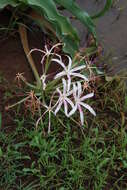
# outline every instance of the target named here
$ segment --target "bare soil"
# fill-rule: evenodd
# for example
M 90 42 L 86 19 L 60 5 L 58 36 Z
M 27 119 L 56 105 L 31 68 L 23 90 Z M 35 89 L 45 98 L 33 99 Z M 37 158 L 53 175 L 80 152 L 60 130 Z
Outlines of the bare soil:
M 10 14 L 6 11 L 2 11 L 1 13 L 0 11 L 0 24 L 1 28 L 0 35 L 0 75 L 1 79 L 0 84 L 0 111 L 2 114 L 2 126 L 7 126 L 12 125 L 14 124 L 12 114 L 14 117 L 14 114 L 12 110 L 8 113 L 5 109 L 6 104 L 7 105 L 10 98 L 6 97 L 7 92 L 11 92 L 12 90 L 12 95 L 14 94 L 15 96 L 15 92 L 13 90 L 15 82 L 15 78 L 17 73 L 24 73 L 25 78 L 29 81 L 34 81 L 34 78 L 30 67 L 26 57 L 21 43 L 20 38 L 18 31 L 18 29 L 13 31 L 6 35 L 6 31 L 1 29 L 9 25 Z M 30 49 L 35 48 L 40 48 L 42 49 L 44 45 L 45 35 L 40 32 L 39 30 L 35 30 L 33 26 L 32 26 L 28 32 L 28 37 Z M 39 72 L 40 74 L 42 71 L 40 61 L 41 57 L 38 53 L 33 53 L 33 57 L 36 65 Z M 6 78 L 6 83 L 5 81 Z

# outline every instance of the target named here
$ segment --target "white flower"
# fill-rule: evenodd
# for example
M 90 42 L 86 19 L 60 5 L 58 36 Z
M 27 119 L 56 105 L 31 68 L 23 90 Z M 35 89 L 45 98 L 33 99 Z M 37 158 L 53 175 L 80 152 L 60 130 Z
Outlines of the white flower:
M 83 126 L 84 122 L 84 115 L 82 107 L 86 108 L 87 109 L 95 116 L 96 116 L 96 114 L 92 107 L 85 103 L 84 104 L 84 100 L 85 100 L 94 96 L 94 93 L 90 93 L 86 95 L 81 97 L 82 93 L 83 93 L 82 91 L 82 87 L 80 82 L 77 82 L 77 87 L 75 83 L 73 85 L 73 94 L 75 102 L 75 105 L 71 111 L 70 110 L 69 116 L 70 116 L 75 113 L 77 109 L 79 110 L 81 123 Z
M 88 81 L 88 78 L 82 74 L 76 72 L 81 70 L 87 67 L 84 65 L 73 68 L 72 67 L 72 59 L 68 56 L 67 55 L 69 62 L 67 67 L 64 63 L 63 63 L 61 59 L 53 59 L 51 60 L 57 63 L 62 66 L 64 70 L 61 72 L 57 74 L 56 75 L 54 78 L 55 79 L 65 76 L 67 76 L 69 85 L 71 84 L 71 76 L 78 77 L 86 81 Z
M 41 63 L 43 64 L 45 57 L 47 57 L 51 55 L 55 55 L 60 56 L 58 54 L 54 53 L 51 52 L 55 49 L 53 48 L 57 48 L 55 47 L 62 45 L 62 43 L 58 43 L 53 46 L 52 47 L 49 51 L 46 45 L 45 46 L 45 51 L 37 48 L 35 48 L 30 51 L 28 55 L 29 57 L 29 54 L 30 54 L 35 51 L 38 51 L 44 54 L 44 56 L 42 58 Z
M 42 114 L 41 118 L 40 116 L 36 123 L 36 129 L 38 125 L 41 120 L 48 111 L 48 118 L 49 116 L 48 120 L 49 118 L 48 123 L 49 121 L 48 126 L 48 133 L 50 133 L 51 129 L 50 130 L 51 126 L 51 113 L 55 114 L 54 113 L 52 110 L 52 109 L 51 105 L 47 106 L 48 105 L 43 105 L 46 109 L 46 111 Z
M 66 116 L 68 117 L 68 103 L 70 105 L 72 109 L 74 108 L 74 104 L 73 103 L 68 97 L 69 96 L 74 92 L 72 91 L 68 91 L 70 90 L 70 86 L 69 85 L 64 78 L 63 80 L 62 78 L 63 88 L 63 93 L 61 92 L 59 88 L 57 88 L 57 91 L 59 95 L 59 98 L 56 104 L 57 108 L 56 106 L 55 112 L 55 116 L 60 109 L 63 103 L 64 107 L 64 111 Z
M 51 97 L 50 101 L 49 106 L 44 103 L 45 104 L 42 104 L 45 109 L 46 107 L 46 111 L 42 114 L 41 118 L 40 116 L 36 123 L 36 129 L 39 123 L 47 112 L 48 112 L 48 118 L 49 116 L 48 120 L 49 124 L 48 122 L 48 133 L 50 133 L 51 129 L 51 113 L 54 114 L 53 109 L 55 106 L 56 105 L 52 106 L 52 102 L 55 92 L 54 92 Z

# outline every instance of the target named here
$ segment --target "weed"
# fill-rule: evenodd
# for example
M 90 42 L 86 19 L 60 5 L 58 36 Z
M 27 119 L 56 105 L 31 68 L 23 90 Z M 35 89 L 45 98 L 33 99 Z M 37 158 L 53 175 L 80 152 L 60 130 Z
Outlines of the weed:
M 92 119 L 89 115 L 85 121 L 85 126 L 79 129 L 72 120 L 66 120 L 65 116 L 61 114 L 61 117 L 63 121 L 63 126 L 54 117 L 52 121 L 53 130 L 50 134 L 44 133 L 44 126 L 40 123 L 36 130 L 34 126 L 35 121 L 31 115 L 23 118 L 21 114 L 21 117 L 18 110 L 15 121 L 16 128 L 13 130 L 12 126 L 8 127 L 9 131 L 1 127 L 0 140 L 0 187 L 5 189 L 15 189 L 17 190 L 22 189 L 31 190 L 38 189 L 36 190 L 47 189 L 62 189 L 75 190 L 79 189 L 82 190 L 86 189 L 90 190 L 123 189 L 127 188 L 126 179 L 127 181 L 127 151 L 126 149 L 127 145 L 126 122 L 127 124 L 126 110 L 123 109 L 126 102 L 124 86 L 122 82 L 117 79 L 112 80 L 114 81 L 106 82 L 102 80 L 100 85 L 96 88 L 97 92 L 96 99 L 93 103 L 97 109 L 98 114 L 96 118 Z M 45 115 L 45 120 L 44 125 L 48 125 L 48 115 Z

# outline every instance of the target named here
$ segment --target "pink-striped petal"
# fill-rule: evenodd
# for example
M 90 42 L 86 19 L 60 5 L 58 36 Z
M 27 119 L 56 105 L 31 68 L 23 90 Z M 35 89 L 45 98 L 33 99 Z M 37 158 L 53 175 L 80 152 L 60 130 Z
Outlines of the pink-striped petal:
M 62 95 L 62 94 L 60 90 L 59 89 L 58 87 L 56 90 L 59 94 L 60 98 Z
M 38 51 L 45 54 L 46 52 L 40 49 L 34 48 L 35 49 L 31 49 L 27 56 L 29 56 L 32 52 L 37 51 Z
M 77 108 L 77 103 L 69 113 L 68 116 L 70 117 L 71 116 L 76 112 Z
M 50 49 L 49 51 L 46 44 L 45 46 L 46 54 L 50 54 Z
M 84 114 L 82 109 L 80 105 L 78 105 L 78 108 L 80 115 L 81 124 L 84 125 Z
M 80 102 L 80 106 L 81 105 L 88 110 L 95 116 L 96 116 L 96 114 L 92 107 L 87 104 L 86 104 L 82 102 Z
M 48 131 L 48 135 L 50 133 L 51 129 L 51 112 L 49 110 L 49 118 Z
M 66 75 L 65 71 L 63 71 L 55 75 L 54 79 L 60 78 L 64 76 L 65 75 Z
M 55 116 L 57 114 L 61 107 L 63 102 L 61 102 L 63 101 L 59 102 L 56 108 L 54 114 L 55 112 Z
M 64 64 L 61 60 L 57 59 L 53 59 L 51 60 L 57 63 L 63 67 L 65 71 L 67 70 L 66 66 Z
M 84 65 L 81 66 L 76 67 L 72 69 L 71 68 L 71 72 L 73 72 L 81 70 L 87 67 Z
M 82 89 L 81 84 L 80 82 L 77 82 L 77 84 L 78 90 L 77 88 L 78 93 L 78 97 L 79 99 L 82 93 Z
M 67 92 L 71 91 L 70 90 L 71 84 L 71 77 L 69 75 L 67 83 Z
M 68 106 L 66 101 L 64 99 L 64 111 L 66 116 L 68 117 Z
M 74 104 L 73 103 L 70 99 L 66 97 L 65 100 L 69 103 L 72 108 L 74 108 Z
M 41 61 L 42 66 L 43 65 L 45 58 L 47 55 L 46 53 L 42 58 Z
M 84 79 L 85 81 L 89 81 L 88 78 L 83 75 L 79 73 L 72 73 L 71 71 L 70 75 Z
M 70 71 L 72 64 L 72 59 L 68 56 L 67 56 L 69 61 L 68 66 L 68 71 Z
M 59 46 L 63 44 L 62 43 L 58 43 L 54 45 L 54 47 L 53 45 L 49 51 L 50 51 L 51 53 L 54 48 Z
M 67 84 L 65 79 L 63 77 L 62 81 L 63 85 L 63 95 L 65 95 L 67 90 Z
M 78 97 L 76 96 L 77 88 L 75 83 L 73 83 L 73 94 L 74 98 Z
M 90 93 L 80 98 L 80 101 L 84 101 L 86 99 L 90 98 L 94 96 L 94 93 Z

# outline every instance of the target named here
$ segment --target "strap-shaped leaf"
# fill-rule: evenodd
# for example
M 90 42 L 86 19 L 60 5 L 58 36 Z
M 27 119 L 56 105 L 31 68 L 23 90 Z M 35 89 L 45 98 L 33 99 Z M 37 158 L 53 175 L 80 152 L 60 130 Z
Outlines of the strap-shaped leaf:
M 84 25 L 85 26 L 88 28 L 89 32 L 93 34 L 96 39 L 96 36 L 95 27 L 93 22 L 91 18 L 88 14 L 88 13 L 81 9 L 74 0 L 54 0 L 56 3 L 62 6 L 68 10 L 70 12 L 79 20 L 80 20 L 80 23 L 81 21 Z
M 105 5 L 103 9 L 104 10 L 102 10 L 98 13 L 95 15 L 91 16 L 92 19 L 94 19 L 98 18 L 102 16 L 110 9 L 112 4 L 112 0 L 107 0 Z
M 32 7 L 34 9 L 39 13 L 45 16 L 45 17 L 52 25 L 56 32 L 56 34 L 61 40 L 61 41 L 65 42 L 64 51 L 71 54 L 72 55 L 76 54 L 75 53 L 78 49 L 79 43 L 79 39 L 76 31 L 72 26 L 68 18 L 67 18 L 60 14 L 59 13 L 56 7 L 56 4 L 52 1 L 54 0 L 27 0 L 28 5 Z
M 13 0 L 0 0 L 0 9 L 2 9 L 8 5 L 10 5 L 14 7 L 15 7 L 19 4 L 15 1 Z

